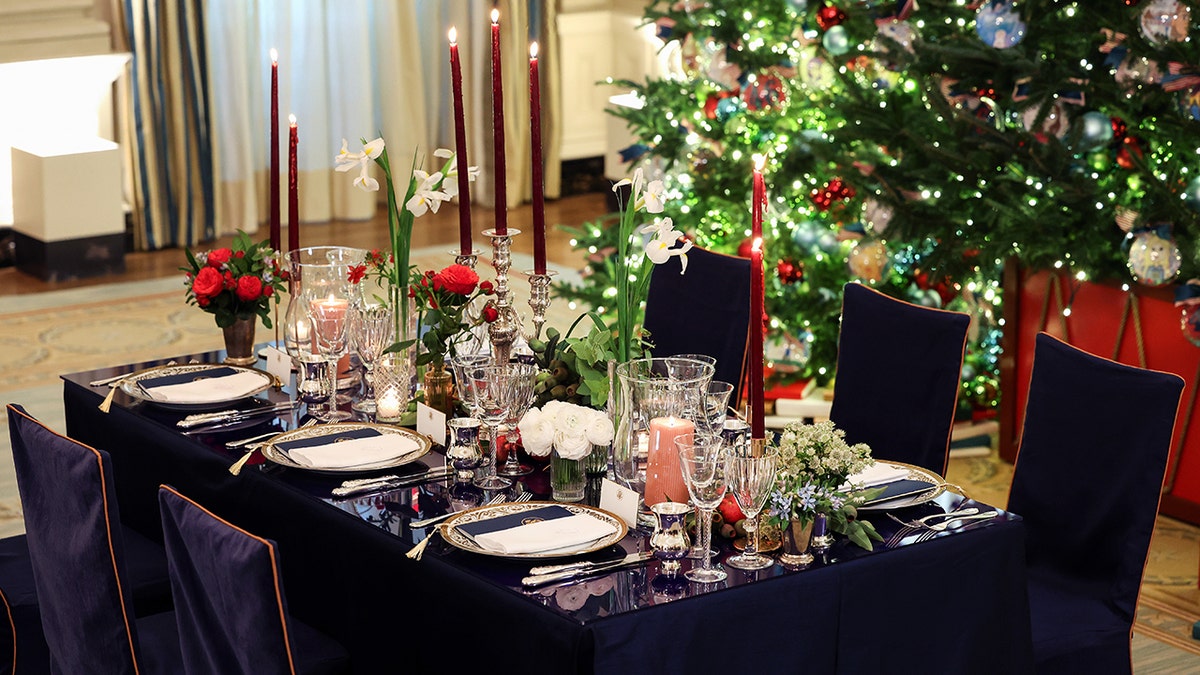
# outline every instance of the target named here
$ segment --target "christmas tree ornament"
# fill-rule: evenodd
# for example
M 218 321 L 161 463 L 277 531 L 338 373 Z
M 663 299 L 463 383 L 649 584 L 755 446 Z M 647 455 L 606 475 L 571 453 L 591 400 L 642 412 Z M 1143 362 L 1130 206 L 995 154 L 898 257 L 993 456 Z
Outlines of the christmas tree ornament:
M 1127 135 L 1128 130 L 1127 125 L 1121 118 L 1114 116 L 1110 117 L 1111 126 L 1113 133 L 1113 140 L 1117 142 L 1122 142 Z
M 1130 233 L 1132 240 L 1129 250 L 1128 268 L 1134 280 L 1148 286 L 1160 286 L 1173 280 L 1180 270 L 1182 260 L 1180 252 L 1171 235 L 1171 225 L 1167 223 L 1160 223 L 1152 227 L 1140 228 Z
M 1116 160 L 1119 166 L 1125 169 L 1130 169 L 1134 168 L 1137 162 L 1142 160 L 1144 156 L 1141 148 L 1138 139 L 1127 135 L 1123 140 L 1117 154 Z
M 742 89 L 741 96 L 748 110 L 757 111 L 781 105 L 786 101 L 786 95 L 783 81 L 775 75 L 764 75 L 753 79 Z
M 787 0 L 790 7 L 798 14 L 803 13 L 807 8 L 807 0 Z
M 880 60 L 885 69 L 896 70 L 900 69 L 903 59 L 891 51 L 897 47 L 908 54 L 914 54 L 914 44 L 918 37 L 917 31 L 906 21 L 891 20 L 879 23 L 877 27 L 877 33 L 871 44 L 871 50 L 882 55 Z
M 835 6 L 826 5 L 817 10 L 816 21 L 821 30 L 826 31 L 835 26 L 839 26 L 845 21 L 847 17 L 844 11 Z
M 752 239 L 748 237 L 739 243 L 737 250 L 738 257 L 746 258 L 750 258 L 752 247 Z
M 708 66 L 704 69 L 708 79 L 727 89 L 738 89 L 743 74 L 741 68 L 729 62 L 726 57 L 726 48 L 715 41 L 710 40 L 705 42 L 703 53 Z
M 1179 92 L 1178 105 L 1180 112 L 1185 116 L 1193 120 L 1200 121 L 1200 86 L 1192 86 L 1184 89 Z
M 1192 279 L 1176 288 L 1174 305 L 1181 309 L 1181 329 L 1185 338 L 1195 346 L 1200 347 L 1200 280 Z
M 804 268 L 803 263 L 790 258 L 783 258 L 777 264 L 777 275 L 781 282 L 786 285 L 790 285 L 802 281 L 804 274 Z
M 1065 137 L 1070 127 L 1065 105 L 1059 100 L 1055 100 L 1043 116 L 1043 104 L 1038 104 L 1027 108 L 1022 114 L 1022 122 L 1025 129 L 1036 134 L 1043 134 L 1060 139 Z
M 1169 42 L 1175 42 L 1187 40 L 1190 21 L 1190 7 L 1178 0 L 1153 0 L 1140 11 L 1140 31 L 1147 41 L 1159 45 Z
M 716 103 L 715 118 L 719 121 L 726 122 L 741 112 L 742 106 L 739 99 L 732 95 L 720 98 Z
M 842 55 L 849 51 L 850 47 L 850 39 L 844 26 L 840 25 L 834 25 L 827 30 L 822 39 L 822 43 L 825 49 L 830 53 L 834 55 Z
M 1183 200 L 1188 207 L 1195 211 L 1200 211 L 1200 175 L 1190 181 L 1185 188 L 1182 196 Z
M 976 20 L 976 32 L 979 38 L 986 44 L 999 49 L 1010 48 L 1020 43 L 1024 38 L 1027 30 L 1026 25 L 1018 13 L 1012 0 L 990 0 L 977 9 Z
M 890 204 L 882 203 L 872 197 L 867 197 L 863 202 L 863 221 L 874 234 L 881 234 L 886 230 L 894 215 L 894 209 Z
M 1113 139 L 1113 126 L 1108 116 L 1096 111 L 1089 111 L 1080 116 L 1076 123 L 1078 129 L 1079 139 L 1077 143 L 1077 150 L 1086 151 L 1106 145 Z
M 819 91 L 825 91 L 838 79 L 835 67 L 822 57 L 814 46 L 801 51 L 798 71 L 801 82 L 810 88 Z
M 861 241 L 853 248 L 849 256 L 848 264 L 851 274 L 868 283 L 878 283 L 882 280 L 890 262 L 889 256 L 885 245 L 879 240 Z
M 1158 62 L 1145 56 L 1130 53 L 1123 58 L 1114 73 L 1114 78 L 1117 83 L 1128 90 L 1132 90 L 1139 84 L 1151 85 L 1159 83 L 1163 76 Z

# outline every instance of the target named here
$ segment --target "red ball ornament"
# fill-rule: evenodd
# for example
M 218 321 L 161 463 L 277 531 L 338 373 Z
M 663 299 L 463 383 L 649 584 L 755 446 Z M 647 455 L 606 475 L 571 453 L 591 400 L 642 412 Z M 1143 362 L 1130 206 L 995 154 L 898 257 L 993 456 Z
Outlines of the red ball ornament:
M 847 17 L 844 11 L 837 7 L 826 5 L 819 9 L 816 16 L 816 21 L 819 27 L 824 31 L 834 26 L 840 25 L 845 21 Z
M 1113 132 L 1113 140 L 1117 142 L 1122 142 L 1127 135 L 1128 128 L 1126 123 L 1118 117 L 1112 116 L 1110 120 Z
M 1138 139 L 1127 135 L 1123 140 L 1116 159 L 1119 166 L 1125 169 L 1132 169 L 1135 165 L 1135 159 L 1140 161 L 1143 157 L 1143 152 L 1140 147 Z
M 752 246 L 752 240 L 749 238 L 745 238 L 739 245 L 737 251 L 737 256 L 745 258 L 750 258 Z
M 793 284 L 802 281 L 804 273 L 803 264 L 794 260 L 785 258 L 780 260 L 777 264 L 777 275 L 782 283 L 787 284 Z

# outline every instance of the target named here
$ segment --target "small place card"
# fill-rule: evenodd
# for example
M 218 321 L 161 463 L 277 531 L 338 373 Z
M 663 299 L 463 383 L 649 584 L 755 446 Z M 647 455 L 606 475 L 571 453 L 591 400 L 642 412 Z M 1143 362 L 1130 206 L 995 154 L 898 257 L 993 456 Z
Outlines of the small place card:
M 285 352 L 274 346 L 268 346 L 259 351 L 260 356 L 264 357 L 266 361 L 266 371 L 277 378 L 278 382 L 286 384 L 290 381 L 291 374 L 292 360 L 290 356 Z
M 630 528 L 635 528 L 639 502 L 639 496 L 637 492 L 608 479 L 602 479 L 599 508 L 614 514 L 621 518 Z
M 446 414 L 439 411 L 422 403 L 418 402 L 417 407 L 417 432 L 427 436 L 436 444 L 445 446 L 447 435 Z

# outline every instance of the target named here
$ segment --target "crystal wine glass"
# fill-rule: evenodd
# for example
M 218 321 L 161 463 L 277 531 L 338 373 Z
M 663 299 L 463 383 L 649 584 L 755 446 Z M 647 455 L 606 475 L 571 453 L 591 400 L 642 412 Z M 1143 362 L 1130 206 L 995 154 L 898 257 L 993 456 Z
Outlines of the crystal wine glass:
M 328 388 L 327 363 L 316 349 L 311 320 L 307 311 L 308 298 L 302 294 L 292 296 L 285 314 L 284 337 L 285 349 L 291 358 L 297 372 L 296 381 L 296 395 L 298 400 L 305 403 L 309 415 L 315 419 L 324 419 L 331 394 Z
M 731 383 L 714 380 L 709 383 L 706 391 L 702 393 L 702 402 L 704 413 L 704 417 L 710 433 L 718 434 L 722 432 L 727 415 L 731 395 L 734 387 Z
M 474 482 L 477 486 L 487 490 L 500 490 L 512 485 L 513 481 L 496 474 L 496 456 L 499 426 L 514 417 L 513 410 L 527 410 L 532 400 L 536 368 L 525 364 L 506 364 L 472 367 L 465 369 L 465 378 L 478 407 L 478 416 L 489 431 L 489 448 L 490 460 L 486 474 Z
M 467 381 L 467 373 L 469 369 L 489 365 L 492 361 L 490 354 L 480 353 L 459 353 L 450 359 L 450 364 L 458 389 L 459 395 L 467 406 L 470 411 L 472 417 L 479 417 L 479 411 L 474 393 Z
M 698 431 L 690 437 L 682 436 L 675 439 L 680 458 L 680 467 L 690 496 L 701 515 L 699 525 L 701 558 L 698 566 L 686 571 L 684 576 L 690 580 L 703 583 L 715 583 L 723 580 L 728 576 L 719 564 L 714 566 L 711 561 L 711 525 L 713 513 L 724 497 L 727 488 L 725 462 L 721 436 Z
M 770 567 L 774 562 L 771 558 L 758 552 L 758 518 L 772 489 L 778 464 L 778 451 L 774 448 L 766 448 L 761 455 L 755 456 L 748 450 L 726 449 L 726 472 L 729 484 L 729 488 L 746 518 L 745 525 L 747 542 L 743 553 L 729 557 L 725 562 L 735 568 L 745 570 L 758 570 Z
M 327 362 L 329 371 L 328 375 L 330 391 L 337 392 L 338 361 L 348 350 L 347 316 L 349 309 L 349 299 L 342 285 L 332 284 L 323 289 L 324 295 L 315 297 L 309 296 L 308 311 L 319 353 Z M 352 418 L 350 413 L 340 410 L 331 403 L 323 421 L 330 422 Z
M 388 305 L 356 302 L 351 308 L 348 320 L 349 341 L 351 347 L 358 355 L 364 369 L 361 397 L 351 405 L 353 410 L 374 415 L 376 409 L 373 374 L 374 365 L 384 350 L 392 341 L 394 323 L 391 309 Z
M 536 365 L 525 363 L 514 362 L 507 365 L 514 376 L 511 384 L 513 397 L 505 425 L 507 429 L 506 439 L 515 446 L 517 425 L 533 403 L 538 369 Z M 511 478 L 526 475 L 532 472 L 532 468 L 521 463 L 515 450 L 508 453 L 505 464 L 497 470 L 499 474 Z

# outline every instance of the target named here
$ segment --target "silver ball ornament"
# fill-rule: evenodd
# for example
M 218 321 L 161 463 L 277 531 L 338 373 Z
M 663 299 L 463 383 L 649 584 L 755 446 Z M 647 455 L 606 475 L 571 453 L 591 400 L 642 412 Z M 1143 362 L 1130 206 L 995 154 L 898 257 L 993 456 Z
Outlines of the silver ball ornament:
M 822 40 L 822 44 L 829 53 L 836 55 L 841 55 L 846 53 L 850 48 L 850 40 L 846 30 L 842 25 L 836 25 L 829 28 L 826 32 Z

